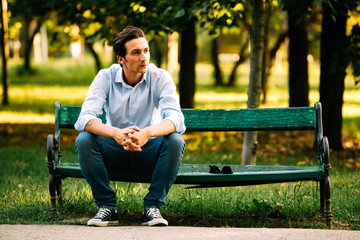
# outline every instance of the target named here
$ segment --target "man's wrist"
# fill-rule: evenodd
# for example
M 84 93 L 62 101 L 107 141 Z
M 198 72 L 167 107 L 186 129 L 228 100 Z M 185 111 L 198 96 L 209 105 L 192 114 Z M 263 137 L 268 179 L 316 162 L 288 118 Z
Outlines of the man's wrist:
M 153 133 L 151 127 L 147 127 L 142 130 L 144 131 L 146 136 L 149 138 L 153 137 Z
M 121 129 L 114 127 L 112 127 L 111 132 L 111 138 L 115 139 L 115 140 L 119 138 L 119 136 L 121 133 Z

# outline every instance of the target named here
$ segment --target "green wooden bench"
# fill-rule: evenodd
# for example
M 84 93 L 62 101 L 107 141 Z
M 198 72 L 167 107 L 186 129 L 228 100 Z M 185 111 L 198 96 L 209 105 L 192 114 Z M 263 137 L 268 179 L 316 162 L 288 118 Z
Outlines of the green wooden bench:
M 321 109 L 321 104 L 317 103 L 312 107 L 279 108 L 237 109 L 210 109 L 206 110 L 196 109 L 182 109 L 184 115 L 187 132 L 224 131 L 272 131 L 295 130 L 311 130 L 316 131 L 317 141 L 317 152 L 318 166 L 257 166 L 230 165 L 232 174 L 221 173 L 215 174 L 209 172 L 209 165 L 203 164 L 182 164 L 174 184 L 185 184 L 194 187 L 215 187 L 252 185 L 300 181 L 315 181 L 320 182 L 320 209 L 326 221 L 327 226 L 331 228 L 332 217 L 331 210 L 329 170 L 331 166 L 330 162 L 328 140 L 323 135 Z M 47 140 L 47 165 L 49 169 L 49 187 L 51 198 L 51 209 L 56 210 L 56 200 L 62 202 L 61 180 L 68 177 L 84 178 L 78 163 L 66 163 L 66 156 L 62 156 L 60 150 L 60 130 L 66 128 L 73 129 L 78 116 L 81 110 L 81 106 L 62 105 L 56 101 L 55 106 L 55 134 L 49 134 Z M 116 181 L 150 183 L 152 175 L 139 175 L 132 173 L 122 174 L 111 174 L 109 177 L 111 181 Z

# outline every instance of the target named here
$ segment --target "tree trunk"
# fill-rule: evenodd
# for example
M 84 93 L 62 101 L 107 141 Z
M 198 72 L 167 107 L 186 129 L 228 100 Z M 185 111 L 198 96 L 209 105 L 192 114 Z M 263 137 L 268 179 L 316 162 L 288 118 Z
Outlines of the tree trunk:
M 244 62 L 249 58 L 249 54 L 247 50 L 248 49 L 249 39 L 249 34 L 245 34 L 247 35 L 245 39 L 246 39 L 242 45 L 239 52 L 239 57 L 238 61 L 236 61 L 232 69 L 227 85 L 228 86 L 230 87 L 235 85 L 237 68 Z
M 36 34 L 39 30 L 41 25 L 41 23 L 34 19 L 32 20 L 28 20 L 30 21 L 25 20 L 25 27 L 26 31 L 25 38 L 24 61 L 24 69 L 28 72 L 32 71 L 31 70 L 31 52 L 33 48 L 33 44 L 34 38 Z
M 267 69 L 264 72 L 263 70 L 263 74 L 266 74 L 266 76 L 262 83 L 266 83 L 266 86 L 262 85 L 263 95 L 262 103 L 265 104 L 267 100 L 267 87 L 268 77 L 270 76 L 272 67 L 273 67 L 277 52 L 288 35 L 288 31 L 286 30 L 287 31 L 280 32 L 274 45 L 268 53 L 267 59 L 265 60 L 266 59 L 263 60 L 267 62 L 267 64 L 263 66 Z
M 42 24 L 41 28 L 40 26 L 41 43 L 41 57 L 43 62 L 46 62 L 48 59 L 48 46 L 47 27 L 45 24 Z
M 180 65 L 179 82 L 180 104 L 182 108 L 194 108 L 195 83 L 195 73 L 196 51 L 196 39 L 195 26 L 194 22 L 190 21 L 187 24 L 185 29 L 181 32 L 180 55 Z
M 164 55 L 166 56 L 167 49 L 164 48 L 166 47 L 167 48 L 167 40 L 162 36 L 155 36 L 153 40 L 154 51 L 156 66 L 161 67 L 163 62 L 164 56 Z
M 271 15 L 271 9 L 268 5 L 270 4 L 267 1 L 265 4 L 264 19 L 265 17 L 264 26 L 264 46 L 263 55 L 262 70 L 261 81 L 261 85 L 263 96 L 262 102 L 266 104 L 267 96 L 267 89 L 269 72 L 268 71 L 268 67 L 270 64 L 270 59 L 268 47 L 269 43 L 268 44 L 269 36 L 269 22 Z
M 248 97 L 247 108 L 258 108 L 260 104 L 261 82 L 262 64 L 263 60 L 264 42 L 264 8 L 262 0 L 254 0 L 253 10 L 253 14 L 252 18 L 253 20 L 251 36 L 250 45 L 251 43 L 250 68 L 250 75 L 248 93 Z M 257 132 L 253 131 L 254 132 L 244 132 L 244 140 L 242 156 L 242 165 L 255 165 L 256 163 Z
M 215 86 L 222 86 L 223 84 L 222 71 L 220 66 L 218 57 L 219 51 L 218 40 L 219 42 L 219 37 L 217 37 L 212 39 L 211 54 L 211 58 L 214 68 L 214 74 L 215 82 Z
M 0 9 L 1 17 L 1 28 L 0 41 L 2 57 L 2 75 L 3 95 L 2 104 L 5 105 L 9 105 L 8 90 L 9 83 L 8 72 L 8 68 L 7 61 L 9 56 L 8 39 L 8 32 L 7 11 L 7 2 L 6 0 L 2 0 L 1 3 Z
M 306 28 L 305 13 L 298 13 L 300 12 L 295 4 L 293 4 L 287 8 L 288 16 L 289 38 L 289 54 L 288 59 L 289 65 L 289 107 L 309 106 L 309 100 L 308 65 L 307 59 L 308 51 L 308 44 Z
M 320 101 L 323 107 L 323 117 L 324 135 L 328 137 L 331 149 L 340 150 L 342 149 L 341 131 L 342 129 L 342 112 L 343 100 L 345 72 L 346 68 L 345 55 L 347 50 L 346 37 L 346 25 L 347 17 L 339 14 L 335 16 L 335 21 L 331 15 L 331 10 L 326 3 L 323 3 L 323 14 L 321 38 L 321 63 L 320 86 Z
M 97 71 L 96 72 L 100 71 L 102 68 L 101 60 L 100 59 L 98 55 L 93 47 L 93 43 L 89 41 L 87 41 L 86 40 L 85 45 L 89 50 L 93 57 L 95 61 L 95 66 Z

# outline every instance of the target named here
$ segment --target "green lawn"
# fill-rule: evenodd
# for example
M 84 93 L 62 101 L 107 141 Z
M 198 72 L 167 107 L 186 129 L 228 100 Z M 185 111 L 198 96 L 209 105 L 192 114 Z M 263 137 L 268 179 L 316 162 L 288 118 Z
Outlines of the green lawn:
M 91 196 L 91 192 L 84 179 L 64 179 L 63 189 L 65 198 L 64 205 L 55 212 L 50 212 L 48 188 L 48 174 L 46 166 L 46 135 L 54 132 L 54 102 L 58 100 L 65 104 L 82 104 L 88 87 L 96 73 L 91 60 L 82 63 L 66 59 L 50 60 L 47 64 L 35 65 L 35 74 L 24 74 L 16 63 L 11 63 L 10 76 L 10 106 L 0 106 L 0 168 L 2 172 L 0 176 L 0 223 L 49 224 L 82 224 L 97 211 Z M 186 189 L 182 186 L 174 186 L 167 199 L 167 203 L 162 212 L 172 225 L 239 227 L 284 227 L 325 228 L 325 223 L 319 213 L 319 202 L 318 185 L 314 181 L 256 186 L 203 189 Z M 343 125 L 345 152 L 331 152 L 332 209 L 334 217 L 334 228 L 360 230 L 360 150 L 358 145 L 360 137 L 360 98 L 359 89 L 355 87 L 352 77 L 346 79 L 346 90 L 344 100 L 344 121 Z M 219 163 L 226 164 L 239 163 L 242 149 L 242 133 L 237 133 L 184 134 L 187 144 L 183 163 Z M 312 134 L 282 133 L 259 133 L 260 144 L 257 160 L 257 164 L 314 164 L 312 144 L 314 139 Z M 235 88 L 213 87 L 210 65 L 201 64 L 197 65 L 197 92 L 195 97 L 197 108 L 237 108 L 246 107 L 248 74 L 248 68 L 244 65 L 238 72 L 238 81 Z M 138 224 L 142 209 L 142 200 L 148 188 L 147 184 L 115 183 L 111 183 L 118 194 L 118 207 L 123 225 Z M 287 106 L 287 79 L 284 73 L 274 72 L 270 79 L 268 101 L 263 107 Z M 70 131 L 63 131 L 62 150 L 64 156 L 70 156 L 76 162 L 76 155 L 73 143 L 77 133 Z M 313 68 L 310 74 L 311 85 L 310 100 L 312 104 L 318 100 L 318 71 Z

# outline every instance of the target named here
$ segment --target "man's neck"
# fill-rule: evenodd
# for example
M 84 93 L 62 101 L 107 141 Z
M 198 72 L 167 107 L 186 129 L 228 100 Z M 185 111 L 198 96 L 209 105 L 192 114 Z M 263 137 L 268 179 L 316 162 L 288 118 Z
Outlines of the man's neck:
M 134 87 L 142 80 L 144 74 L 142 73 L 135 73 L 127 72 L 123 71 L 123 78 L 126 83 L 131 86 Z

